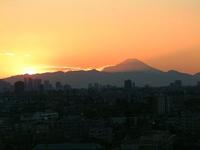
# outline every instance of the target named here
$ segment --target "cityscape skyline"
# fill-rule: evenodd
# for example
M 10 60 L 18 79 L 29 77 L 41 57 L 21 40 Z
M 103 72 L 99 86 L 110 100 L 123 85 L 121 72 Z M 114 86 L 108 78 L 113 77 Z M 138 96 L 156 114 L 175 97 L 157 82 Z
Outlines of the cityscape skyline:
M 170 70 L 166 72 L 153 67 L 137 59 L 128 59 L 116 65 L 106 67 L 100 71 L 94 69 L 90 70 L 80 70 L 64 72 L 60 71 L 56 72 L 52 72 L 37 74 L 31 74 L 33 75 L 28 74 L 12 76 L 3 80 L 13 84 L 18 81 L 22 81 L 26 78 L 40 79 L 44 80 L 48 80 L 55 84 L 58 82 L 65 84 L 68 84 L 75 88 L 87 88 L 90 83 L 96 83 L 104 85 L 121 86 L 123 81 L 129 79 L 133 80 L 139 86 L 144 86 L 148 85 L 154 87 L 167 86 L 171 83 L 177 80 L 181 80 L 184 86 L 193 86 L 198 84 L 200 80 L 200 72 L 192 75 L 185 73 L 179 72 L 175 70 Z
M 0 136 L 0 150 L 106 150 L 200 150 L 200 13 L 200 0 L 0 0 Z

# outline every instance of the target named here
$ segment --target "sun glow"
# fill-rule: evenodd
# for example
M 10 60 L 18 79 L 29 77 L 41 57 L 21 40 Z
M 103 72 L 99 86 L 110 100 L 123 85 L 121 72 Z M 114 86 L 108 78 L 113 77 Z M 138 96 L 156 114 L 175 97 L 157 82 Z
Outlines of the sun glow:
M 23 73 L 23 74 L 27 74 L 32 75 L 37 73 L 37 70 L 35 68 L 29 67 L 28 68 L 24 68 Z

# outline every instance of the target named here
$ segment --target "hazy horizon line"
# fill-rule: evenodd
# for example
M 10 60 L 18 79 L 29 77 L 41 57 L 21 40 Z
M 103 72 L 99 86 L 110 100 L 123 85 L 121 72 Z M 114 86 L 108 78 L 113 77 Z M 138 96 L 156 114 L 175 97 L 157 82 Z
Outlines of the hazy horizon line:
M 26 74 L 21 74 L 11 75 L 6 77 L 0 78 L 0 80 L 3 80 L 11 77 L 22 76 L 26 76 L 24 75 L 31 76 L 45 74 L 50 73 L 54 73 L 61 72 L 66 73 L 71 72 L 86 71 L 90 71 L 95 70 L 99 72 L 114 73 L 120 73 L 118 72 L 107 72 L 102 70 L 106 67 L 114 66 L 116 65 L 106 65 L 108 66 L 98 68 L 94 68 L 90 67 L 86 68 L 76 67 L 58 67 L 61 68 L 66 68 L 70 70 L 58 70 L 48 71 L 40 72 L 32 74 L 24 73 Z M 180 73 L 191 75 L 192 75 L 192 76 L 197 74 L 200 73 L 200 72 L 193 73 L 185 72 L 173 69 L 172 69 L 165 71 L 164 71 L 160 69 L 156 68 L 157 69 L 163 72 L 164 73 L 171 72 L 169 71 L 174 71 Z M 138 72 L 136 71 L 123 71 L 126 72 Z

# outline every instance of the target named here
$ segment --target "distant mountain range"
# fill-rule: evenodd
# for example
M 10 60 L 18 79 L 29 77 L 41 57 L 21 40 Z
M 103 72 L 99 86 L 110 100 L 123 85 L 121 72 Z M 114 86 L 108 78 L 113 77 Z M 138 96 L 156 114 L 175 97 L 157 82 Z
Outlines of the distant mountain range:
M 113 73 L 122 72 L 161 72 L 161 71 L 150 66 L 137 59 L 128 59 L 126 60 L 121 63 L 114 66 L 110 66 L 103 69 L 104 72 L 109 72 Z
M 152 86 L 165 86 L 176 80 L 182 80 L 184 85 L 195 85 L 199 80 L 200 82 L 200 73 L 194 74 L 196 75 L 192 75 L 185 73 L 181 73 L 177 71 L 173 70 L 166 72 L 164 72 L 160 70 L 150 66 L 136 59 L 128 59 L 123 62 L 114 66 L 107 67 L 105 68 L 101 71 L 94 70 L 84 71 L 78 71 L 60 72 L 46 73 L 31 75 L 32 78 L 38 78 L 44 80 L 49 80 L 53 83 L 60 81 L 60 82 L 69 84 L 73 87 L 78 88 L 83 88 L 87 87 L 89 83 L 99 83 L 105 85 L 105 84 L 109 84 L 118 86 L 122 86 L 124 81 L 124 80 L 129 79 L 133 80 L 138 86 L 143 86 L 147 84 L 151 85 Z M 11 77 L 10 77 L 3 80 L 12 84 L 17 81 L 22 80 L 23 82 L 24 77 L 28 76 L 30 75 L 19 75 Z

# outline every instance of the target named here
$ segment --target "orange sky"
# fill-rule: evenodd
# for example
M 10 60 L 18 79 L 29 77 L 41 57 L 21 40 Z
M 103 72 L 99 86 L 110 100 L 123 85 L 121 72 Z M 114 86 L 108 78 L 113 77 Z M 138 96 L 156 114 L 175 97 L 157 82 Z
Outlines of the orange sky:
M 0 0 L 0 77 L 4 77 L 27 72 L 41 72 L 59 70 L 66 67 L 88 68 L 98 68 L 106 65 L 115 64 L 120 62 L 127 58 L 138 58 L 151 65 L 165 71 L 172 69 L 190 73 L 200 72 L 200 0 Z

